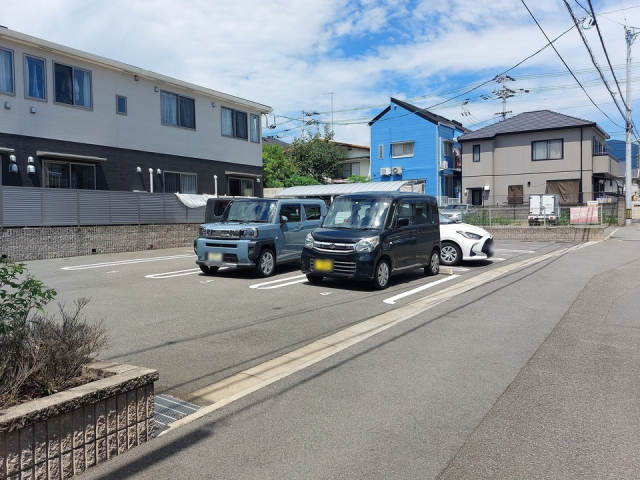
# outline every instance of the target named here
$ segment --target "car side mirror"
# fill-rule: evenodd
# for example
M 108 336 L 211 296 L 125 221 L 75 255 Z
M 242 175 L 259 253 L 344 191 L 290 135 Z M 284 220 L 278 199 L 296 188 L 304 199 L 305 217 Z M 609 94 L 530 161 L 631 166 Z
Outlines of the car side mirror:
M 283 224 L 288 222 L 288 217 L 283 215 L 281 215 L 281 223 Z
M 406 217 L 401 217 L 399 218 L 398 218 L 396 226 L 399 228 L 409 226 L 409 219 Z

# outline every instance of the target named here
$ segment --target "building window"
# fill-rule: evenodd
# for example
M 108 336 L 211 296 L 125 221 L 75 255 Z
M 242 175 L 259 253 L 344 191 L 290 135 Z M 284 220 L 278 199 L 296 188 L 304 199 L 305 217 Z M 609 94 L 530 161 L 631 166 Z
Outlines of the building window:
M 555 140 L 537 141 L 532 142 L 532 160 L 536 161 L 539 160 L 544 160 L 563 159 L 563 139 L 553 139 Z
M 248 140 L 247 121 L 248 118 L 247 113 L 238 111 L 224 107 L 221 108 L 222 115 L 222 135 Z
M 14 84 L 13 61 L 13 51 L 6 49 L 0 48 L 0 93 L 14 94 Z
M 250 136 L 251 142 L 260 143 L 260 124 L 258 115 L 251 114 L 250 119 L 250 127 L 251 125 Z
M 473 145 L 473 162 L 480 162 L 480 145 Z
M 382 160 L 384 156 L 384 152 L 383 145 L 378 145 L 378 159 Z
M 605 145 L 604 143 L 600 141 L 594 136 L 592 142 L 592 151 L 593 155 L 601 155 L 605 154 Z
M 25 97 L 28 98 L 40 100 L 46 100 L 46 63 L 44 59 L 27 55 L 24 58 L 25 82 Z
M 85 189 L 91 190 L 95 190 L 95 166 L 91 164 L 84 164 L 65 162 L 45 161 L 43 163 L 43 175 L 44 179 L 43 183 L 45 188 Z
M 172 172 L 167 172 L 165 171 L 163 175 L 164 181 L 164 192 L 167 193 L 193 194 L 197 194 L 197 178 L 196 174 Z
M 116 95 L 116 112 L 117 114 L 126 115 L 127 113 L 127 97 Z
M 55 102 L 58 103 L 88 108 L 92 108 L 92 89 L 91 72 L 74 67 L 56 63 L 54 63 L 54 80 Z
M 229 195 L 234 196 L 254 196 L 254 190 L 253 179 L 229 178 L 228 181 L 228 185 Z
M 343 164 L 343 178 L 348 178 L 352 176 L 359 176 L 360 174 L 360 163 L 347 163 Z
M 451 157 L 453 153 L 453 145 L 452 143 L 448 141 L 444 141 L 443 144 L 443 150 L 444 156 L 446 156 Z
M 523 185 L 508 185 L 508 205 L 522 205 L 524 196 L 523 195 Z
M 194 99 L 175 94 L 169 92 L 161 91 L 161 120 L 162 124 L 175 126 L 192 129 L 195 129 L 195 103 Z
M 409 157 L 413 156 L 414 152 L 414 142 L 406 142 L 402 143 L 396 143 L 392 144 L 392 157 L 395 158 L 405 157 Z

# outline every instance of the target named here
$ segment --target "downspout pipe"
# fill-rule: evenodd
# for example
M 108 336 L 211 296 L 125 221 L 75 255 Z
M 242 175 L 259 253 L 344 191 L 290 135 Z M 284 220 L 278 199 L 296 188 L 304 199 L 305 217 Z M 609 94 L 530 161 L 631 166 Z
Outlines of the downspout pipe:
M 153 193 L 154 189 L 153 182 L 153 169 L 151 168 L 149 168 L 150 182 L 150 193 Z

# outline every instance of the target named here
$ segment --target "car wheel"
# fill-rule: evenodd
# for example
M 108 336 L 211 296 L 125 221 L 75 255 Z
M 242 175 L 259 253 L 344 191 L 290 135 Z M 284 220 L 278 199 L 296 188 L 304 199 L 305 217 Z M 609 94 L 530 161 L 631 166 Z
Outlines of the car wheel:
M 255 272 L 257 276 L 262 278 L 271 276 L 274 272 L 275 268 L 275 258 L 274 254 L 272 250 L 268 248 L 264 248 L 261 252 L 255 266 Z
M 207 275 L 211 275 L 215 273 L 219 270 L 219 267 L 215 266 L 198 265 L 203 273 Z
M 322 282 L 323 278 L 323 276 L 313 275 L 308 274 L 307 277 L 308 281 L 312 284 L 318 284 Z
M 389 280 L 390 276 L 390 269 L 389 262 L 385 259 L 381 259 L 378 263 L 376 267 L 374 276 L 373 281 L 373 285 L 376 290 L 382 290 L 388 287 Z
M 443 265 L 448 266 L 458 265 L 461 261 L 462 257 L 462 253 L 460 248 L 456 244 L 449 242 L 443 242 L 441 246 L 440 260 Z
M 431 254 L 430 261 L 428 265 L 424 267 L 425 274 L 429 276 L 436 276 L 439 272 L 440 260 L 440 256 L 437 250 L 434 249 Z

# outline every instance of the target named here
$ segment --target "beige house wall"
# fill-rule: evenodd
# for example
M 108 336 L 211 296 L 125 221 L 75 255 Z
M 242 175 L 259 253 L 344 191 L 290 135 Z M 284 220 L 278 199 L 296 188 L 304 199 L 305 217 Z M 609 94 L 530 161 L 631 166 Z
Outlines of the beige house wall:
M 471 189 L 482 188 L 484 202 L 490 204 L 506 203 L 508 198 L 508 186 L 513 185 L 522 185 L 525 201 L 529 194 L 545 193 L 547 180 L 579 180 L 582 174 L 582 189 L 585 199 L 593 198 L 592 178 L 595 163 L 595 173 L 607 172 L 617 175 L 618 167 L 616 161 L 607 155 L 592 156 L 592 140 L 594 136 L 603 143 L 605 139 L 600 132 L 592 127 L 579 128 L 537 132 L 510 135 L 500 135 L 492 139 L 477 141 L 466 141 L 462 143 L 462 174 L 463 202 L 471 203 Z M 554 139 L 563 139 L 563 158 L 558 160 L 532 161 L 532 142 Z M 473 162 L 473 145 L 480 145 L 480 162 Z

